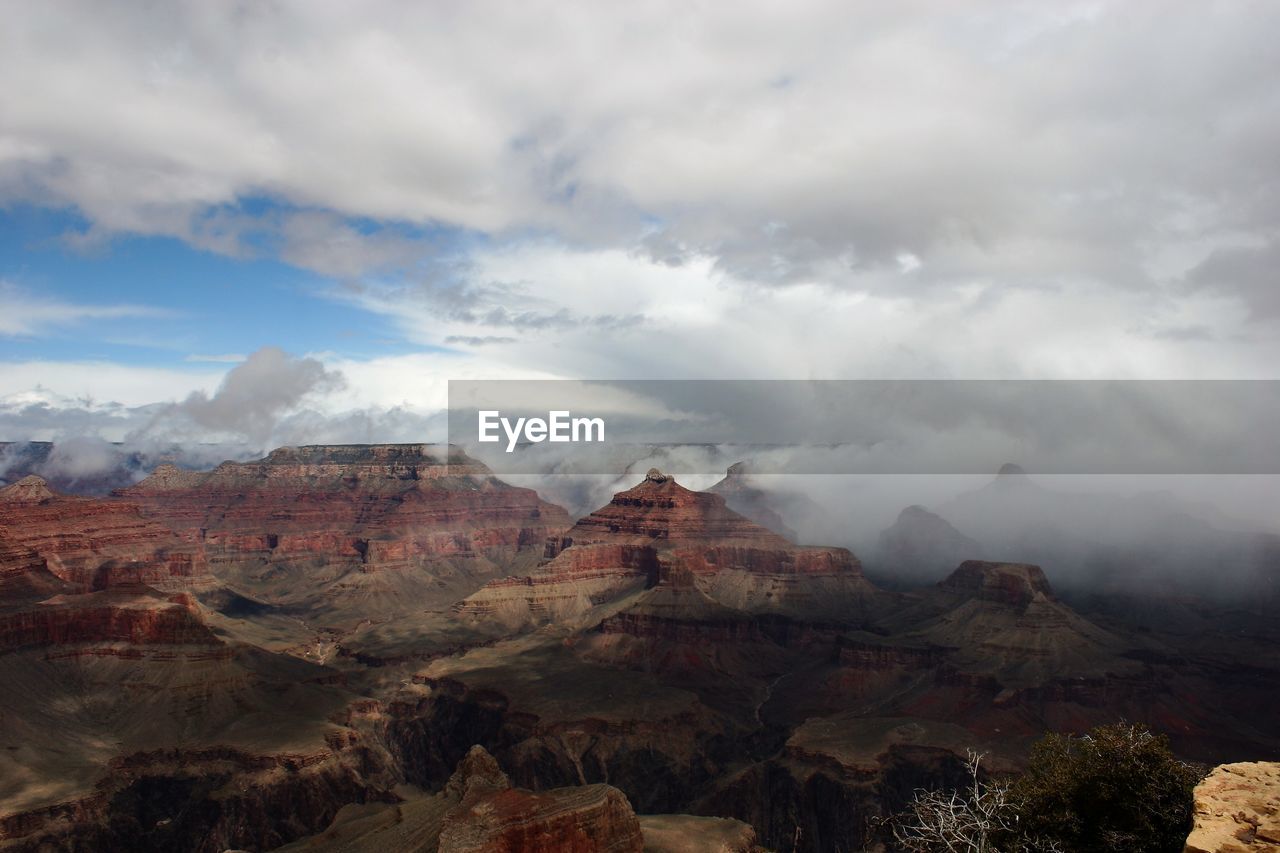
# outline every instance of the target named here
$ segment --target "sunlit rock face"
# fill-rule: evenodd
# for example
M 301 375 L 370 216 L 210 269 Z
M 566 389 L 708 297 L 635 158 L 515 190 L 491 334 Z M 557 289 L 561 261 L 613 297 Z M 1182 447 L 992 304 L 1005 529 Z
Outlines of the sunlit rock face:
M 1273 853 L 1280 850 L 1280 762 L 1246 762 L 1218 766 L 1196 787 L 1194 795 L 1194 825 L 1185 845 L 1185 853 Z

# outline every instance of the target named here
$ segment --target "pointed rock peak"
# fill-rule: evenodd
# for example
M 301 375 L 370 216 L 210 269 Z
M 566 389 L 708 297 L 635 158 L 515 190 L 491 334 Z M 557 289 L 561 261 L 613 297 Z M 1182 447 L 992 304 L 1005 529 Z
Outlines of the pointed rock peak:
M 186 472 L 185 472 L 177 466 L 171 463 L 164 463 L 156 467 L 148 479 L 163 483 L 172 482 L 183 479 Z
M 616 494 L 615 498 L 619 496 L 647 496 L 652 497 L 655 493 L 659 494 L 665 499 L 674 499 L 678 500 L 683 496 L 697 494 L 679 484 L 673 475 L 666 474 L 656 468 L 652 468 L 647 471 L 643 480 L 630 488 Z
M 471 747 L 467 754 L 459 763 L 446 785 L 445 790 L 449 797 L 460 800 L 489 793 L 505 790 L 511 787 L 510 780 L 502 770 L 494 757 L 482 746 L 477 744 Z
M 978 560 L 968 560 L 963 563 L 947 578 L 939 584 L 939 588 L 984 600 L 1013 605 L 1024 605 L 1039 595 L 1053 599 L 1052 588 L 1040 567 L 1032 564 L 991 562 Z
M 776 547 L 788 544 L 780 536 L 728 508 L 724 496 L 715 493 L 693 491 L 682 486 L 668 475 L 652 469 L 643 481 L 629 489 L 616 493 L 608 504 L 581 518 L 568 534 L 575 544 L 585 544 L 614 540 L 638 542 L 722 539 L 768 540 Z
M 945 536 L 967 539 L 946 519 L 920 505 L 912 505 L 903 509 L 895 522 L 885 533 L 901 533 L 905 535 L 920 535 Z M 974 552 L 962 556 L 971 556 Z
M 115 494 L 129 495 L 138 492 L 144 492 L 168 489 L 176 489 L 193 487 L 207 478 L 206 473 L 184 470 L 171 463 L 162 463 L 156 467 L 151 474 L 133 486 L 122 489 L 116 490 Z
M 728 467 L 726 474 L 726 478 L 740 478 L 749 475 L 749 465 L 744 461 L 740 461 L 734 463 Z
M 0 490 L 0 500 L 12 502 L 38 502 L 55 497 L 55 493 L 49 488 L 47 482 L 41 477 L 34 475 L 28 475 L 14 483 Z

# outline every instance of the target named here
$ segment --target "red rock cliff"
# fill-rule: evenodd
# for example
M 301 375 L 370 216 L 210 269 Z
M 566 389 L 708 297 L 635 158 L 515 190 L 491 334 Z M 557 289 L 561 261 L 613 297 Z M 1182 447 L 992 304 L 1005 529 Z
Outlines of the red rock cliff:
M 193 543 L 183 541 L 165 526 L 143 516 L 137 503 L 116 498 L 85 498 L 57 495 L 38 477 L 30 476 L 0 491 L 0 525 L 10 541 L 36 554 L 53 574 L 82 591 L 141 583 L 163 590 L 176 591 L 207 587 L 213 584 L 201 549 Z M 5 556 L 0 553 L 0 573 L 5 571 Z
M 540 548 L 546 537 L 570 526 L 563 509 L 543 501 L 531 490 L 509 486 L 493 477 L 485 467 L 458 451 L 427 445 L 331 446 L 279 448 L 260 461 L 224 463 L 211 472 L 186 472 L 163 465 L 150 478 L 118 493 L 140 503 L 144 514 L 175 529 L 188 541 L 203 545 L 214 565 L 263 561 L 280 566 L 320 563 L 347 565 L 367 572 L 418 565 L 447 557 L 508 559 L 517 551 Z

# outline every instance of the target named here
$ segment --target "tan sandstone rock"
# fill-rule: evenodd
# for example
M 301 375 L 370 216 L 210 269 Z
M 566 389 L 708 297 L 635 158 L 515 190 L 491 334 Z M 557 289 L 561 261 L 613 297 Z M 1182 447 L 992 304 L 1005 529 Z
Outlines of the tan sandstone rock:
M 1264 851 L 1280 851 L 1280 762 L 1246 762 L 1218 766 L 1195 788 L 1194 827 L 1186 842 L 1185 853 L 1252 853 Z

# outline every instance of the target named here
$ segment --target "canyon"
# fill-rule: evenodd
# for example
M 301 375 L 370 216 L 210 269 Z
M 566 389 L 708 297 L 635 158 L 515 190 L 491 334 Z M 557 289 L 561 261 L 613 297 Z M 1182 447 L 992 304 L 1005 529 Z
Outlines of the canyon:
M 1280 638 L 1265 607 L 1176 598 L 1153 586 L 1143 608 L 1083 607 L 1036 563 L 998 559 L 940 516 L 911 509 L 884 542 L 914 567 L 898 585 L 877 584 L 849 549 L 795 544 L 789 525 L 739 468 L 709 491 L 695 491 L 654 469 L 578 520 L 529 489 L 508 485 L 456 448 L 426 445 L 281 447 L 261 459 L 196 471 L 166 465 L 102 498 L 62 495 L 34 476 L 0 489 L 0 672 L 8 689 L 0 697 L 0 850 L 516 850 L 767 849 L 811 852 L 870 848 L 884 840 L 883 822 L 920 788 L 962 781 L 966 749 L 979 749 L 993 773 L 1018 771 L 1039 735 L 1128 719 L 1165 731 L 1181 757 L 1209 764 L 1280 758 L 1280 721 L 1274 717 Z

